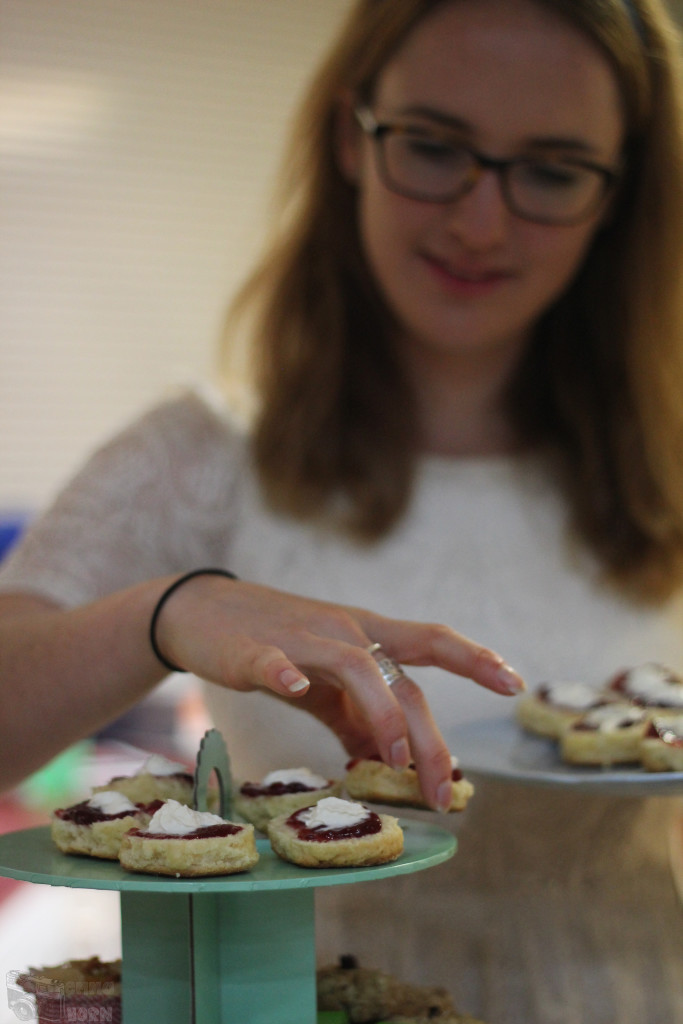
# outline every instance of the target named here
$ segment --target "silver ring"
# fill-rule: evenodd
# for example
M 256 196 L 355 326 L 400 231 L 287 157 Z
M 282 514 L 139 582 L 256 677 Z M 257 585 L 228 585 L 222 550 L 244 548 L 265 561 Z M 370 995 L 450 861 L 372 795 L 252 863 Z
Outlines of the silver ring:
M 381 643 L 371 643 L 365 650 L 371 654 L 377 663 L 380 673 L 389 687 L 400 679 L 404 677 L 404 673 L 399 663 L 394 659 L 382 651 Z

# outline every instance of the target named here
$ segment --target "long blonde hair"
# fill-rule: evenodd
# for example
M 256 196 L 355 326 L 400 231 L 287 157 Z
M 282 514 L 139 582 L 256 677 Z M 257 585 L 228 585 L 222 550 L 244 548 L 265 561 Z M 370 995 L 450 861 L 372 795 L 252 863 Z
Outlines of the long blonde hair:
M 542 318 L 509 393 L 509 414 L 527 443 L 553 454 L 565 487 L 576 531 L 598 558 L 608 580 L 640 599 L 662 599 L 683 582 L 683 121 L 677 33 L 659 0 L 537 0 L 576 24 L 606 53 L 620 85 L 627 120 L 626 173 L 609 222 L 599 233 L 573 285 Z M 237 297 L 230 315 L 228 338 L 247 317 L 253 356 L 252 373 L 259 400 L 253 431 L 254 454 L 266 498 L 275 509 L 299 518 L 327 519 L 367 542 L 383 536 L 397 523 L 409 504 L 416 456 L 416 421 L 410 383 L 404 376 L 393 347 L 394 325 L 366 264 L 357 232 L 355 190 L 339 170 L 335 138 L 340 96 L 348 92 L 370 99 L 377 76 L 412 29 L 440 4 L 459 0 L 358 0 L 333 49 L 315 77 L 295 127 L 281 182 L 281 219 L 268 252 Z

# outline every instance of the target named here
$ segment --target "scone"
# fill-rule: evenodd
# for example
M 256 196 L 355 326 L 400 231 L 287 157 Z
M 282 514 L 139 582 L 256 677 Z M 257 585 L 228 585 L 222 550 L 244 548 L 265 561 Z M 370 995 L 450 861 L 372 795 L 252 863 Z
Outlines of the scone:
M 604 703 L 609 697 L 589 685 L 579 682 L 555 682 L 543 684 L 517 701 L 515 712 L 518 723 L 526 730 L 540 736 L 558 739 L 567 726 L 594 707 Z
M 114 790 L 124 794 L 134 803 L 149 803 L 155 800 L 165 800 L 172 799 L 189 806 L 193 804 L 194 784 L 194 777 L 184 765 L 169 760 L 159 755 L 151 754 L 133 776 L 118 776 L 111 779 L 106 785 L 94 787 L 93 792 L 105 790 Z
M 172 799 L 160 806 L 145 829 L 133 829 L 124 836 L 119 855 L 121 866 L 130 871 L 179 877 L 195 877 L 231 874 L 246 871 L 254 866 L 259 858 L 255 842 L 253 825 L 229 822 L 209 812 L 198 812 Z
M 683 678 L 665 666 L 651 662 L 621 672 L 611 679 L 607 686 L 608 691 L 647 709 L 651 716 L 655 714 L 659 717 L 675 716 L 683 714 Z
M 641 742 L 649 723 L 648 717 L 643 709 L 626 702 L 610 702 L 592 709 L 566 727 L 560 738 L 560 752 L 563 759 L 568 763 L 591 765 L 606 765 L 639 762 Z
M 379 815 L 360 804 L 328 796 L 312 806 L 272 819 L 268 826 L 268 835 L 273 849 L 282 859 L 304 867 L 341 867 L 377 865 L 395 860 L 403 852 L 403 833 L 397 819 L 389 815 Z
M 51 833 L 53 841 L 62 852 L 70 854 L 80 854 L 110 860 L 118 859 L 120 846 L 124 835 L 130 828 L 145 828 L 160 805 L 158 801 L 150 804 L 135 804 L 122 794 L 114 791 L 102 791 L 93 794 L 89 799 L 69 807 L 56 810 L 51 818 Z
M 366 758 L 355 758 L 346 764 L 347 773 L 344 782 L 347 793 L 355 800 L 392 805 L 420 808 L 429 808 L 421 791 L 417 772 L 413 764 L 401 771 L 396 771 L 386 764 L 378 757 Z M 468 779 L 464 778 L 458 766 L 457 758 L 452 757 L 452 792 L 449 812 L 463 811 L 474 792 L 474 787 Z
M 640 748 L 640 756 L 642 765 L 649 771 L 659 772 L 664 771 L 683 771 L 683 714 L 673 717 L 653 717 L 641 741 Z
M 307 767 L 276 770 L 269 773 L 258 783 L 248 782 L 243 783 L 235 795 L 234 802 L 236 812 L 264 833 L 271 818 L 284 814 L 288 815 L 303 807 L 309 806 L 326 797 L 341 795 L 341 782 L 327 779 L 315 774 Z
M 440 987 L 421 986 L 405 983 L 388 974 L 375 969 L 359 967 L 354 957 L 343 956 L 339 964 L 320 967 L 316 972 L 317 1006 L 319 1012 L 344 1012 L 351 1024 L 366 1024 L 376 1021 L 415 1023 L 437 1021 L 443 1024 L 478 1024 L 475 1019 L 458 1013 L 447 990 Z

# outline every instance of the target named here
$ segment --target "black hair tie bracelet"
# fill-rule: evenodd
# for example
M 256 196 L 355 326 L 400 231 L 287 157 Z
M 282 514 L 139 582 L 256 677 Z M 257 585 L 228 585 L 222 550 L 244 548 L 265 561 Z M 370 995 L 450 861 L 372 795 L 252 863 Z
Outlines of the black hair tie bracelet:
M 156 638 L 156 628 L 159 616 L 165 604 L 171 595 L 183 584 L 196 577 L 204 575 L 215 575 L 235 580 L 239 578 L 230 571 L 217 568 L 205 568 L 194 570 L 183 575 L 174 581 L 162 594 L 156 604 L 151 617 L 149 631 L 149 638 L 151 647 L 155 655 L 163 666 L 173 672 L 182 673 L 187 671 L 172 663 L 163 655 L 158 646 Z

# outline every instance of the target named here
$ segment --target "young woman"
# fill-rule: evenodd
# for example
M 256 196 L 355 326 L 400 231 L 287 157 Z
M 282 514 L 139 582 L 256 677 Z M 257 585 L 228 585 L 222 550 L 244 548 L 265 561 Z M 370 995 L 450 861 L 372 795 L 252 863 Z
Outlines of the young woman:
M 108 695 L 119 670 L 131 699 L 154 674 L 141 627 L 172 574 L 201 565 L 226 566 L 248 582 L 190 579 L 168 598 L 155 637 L 165 657 L 210 679 L 243 687 L 249 676 L 231 673 L 229 658 L 252 635 L 265 642 L 253 608 L 278 609 L 277 647 L 283 649 L 288 602 L 295 641 L 286 668 L 344 682 L 359 700 L 369 682 L 377 727 L 387 707 L 374 704 L 381 683 L 366 646 L 377 637 L 398 660 L 471 673 L 501 692 L 517 678 L 491 661 L 477 674 L 474 646 L 450 636 L 449 656 L 435 657 L 435 639 L 406 643 L 400 625 L 337 611 L 308 628 L 306 600 L 272 594 L 263 584 L 337 605 L 381 607 L 391 616 L 450 622 L 500 648 L 530 682 L 567 677 L 599 684 L 620 667 L 651 659 L 683 667 L 683 499 L 680 245 L 683 237 L 683 158 L 677 40 L 658 0 L 360 0 L 312 88 L 292 148 L 283 221 L 267 257 L 239 300 L 237 312 L 251 314 L 256 405 L 249 435 L 192 395 L 163 405 L 101 452 L 30 535 L 5 570 L 8 661 L 28 693 L 41 692 L 63 709 L 94 675 L 94 702 L 113 710 Z M 460 827 L 458 856 L 428 875 L 321 893 L 320 957 L 350 952 L 411 979 L 448 985 L 464 1008 L 497 1024 L 683 1024 L 683 920 L 668 861 L 668 831 L 677 800 L 606 797 L 482 781 Z M 305 759 L 318 771 L 338 772 L 346 749 L 372 742 L 346 704 L 316 684 L 289 707 L 257 691 L 236 697 L 217 685 L 207 688 L 208 705 L 226 734 L 236 769 L 248 776 Z M 448 745 L 462 721 L 507 713 L 497 696 L 477 687 L 457 689 L 444 672 L 413 670 Z M 434 806 L 445 763 L 416 686 L 395 687 Z M 242 601 L 253 602 L 229 645 L 220 639 Z M 375 729 L 384 756 L 396 737 Z

